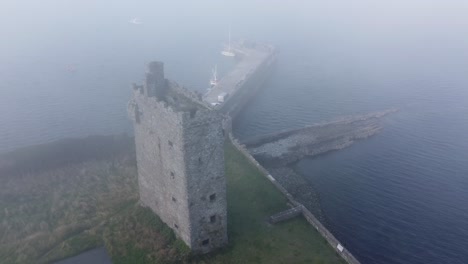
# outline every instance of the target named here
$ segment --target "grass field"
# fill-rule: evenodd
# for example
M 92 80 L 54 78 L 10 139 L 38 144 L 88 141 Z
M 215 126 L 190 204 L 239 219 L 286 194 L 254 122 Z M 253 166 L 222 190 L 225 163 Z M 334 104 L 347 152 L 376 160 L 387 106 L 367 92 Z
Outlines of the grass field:
M 217 252 L 203 256 L 191 256 L 188 249 L 158 217 L 149 210 L 138 206 L 138 196 L 136 170 L 131 149 L 115 152 L 106 156 L 100 145 L 98 158 L 93 156 L 92 151 L 83 148 L 82 142 L 76 142 L 87 155 L 81 155 L 78 163 L 76 159 L 70 163 L 63 162 L 50 169 L 44 169 L 47 165 L 47 160 L 44 156 L 40 165 L 31 165 L 27 171 L 18 171 L 0 164 L 0 172 L 10 172 L 0 174 L 0 263 L 48 263 L 103 244 L 116 264 L 121 263 L 344 263 L 320 235 L 302 217 L 272 226 L 266 222 L 267 216 L 287 208 L 286 200 L 260 172 L 253 166 L 230 144 L 226 145 L 226 169 L 228 185 L 228 218 L 229 246 Z M 16 152 L 15 159 L 18 164 L 22 164 L 20 155 Z M 54 155 L 64 155 L 56 150 Z M 67 151 L 74 150 L 69 145 Z M 27 160 L 35 160 L 29 155 Z M 48 153 L 40 150 L 36 153 Z M 36 170 L 37 166 L 41 166 L 41 170 Z
M 300 217 L 274 225 L 267 224 L 266 218 L 270 215 L 288 208 L 286 198 L 252 165 L 247 161 L 245 157 L 230 144 L 227 144 L 225 149 L 228 198 L 228 219 L 229 245 L 225 250 L 202 258 L 206 263 L 345 263 L 341 259 L 313 227 L 308 224 L 304 218 Z

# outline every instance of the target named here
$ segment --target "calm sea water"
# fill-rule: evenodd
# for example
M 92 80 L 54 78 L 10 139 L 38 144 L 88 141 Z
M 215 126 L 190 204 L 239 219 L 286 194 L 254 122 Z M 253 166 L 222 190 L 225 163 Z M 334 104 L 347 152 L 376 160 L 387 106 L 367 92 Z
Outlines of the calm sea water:
M 43 16 L 31 16 L 39 12 L 33 7 L 19 18 L 14 11 L 25 11 L 18 7 L 12 8 L 18 25 L 0 25 L 2 36 L 9 41 L 0 43 L 0 152 L 28 145 L 46 142 L 66 137 L 78 137 L 94 134 L 132 133 L 126 114 L 126 105 L 130 95 L 130 83 L 143 81 L 144 64 L 156 58 L 165 62 L 167 76 L 193 89 L 202 91 L 207 85 L 213 65 L 217 64 L 221 76 L 233 64 L 218 54 L 227 35 L 227 25 L 231 23 L 234 35 L 272 43 L 281 48 L 276 71 L 260 93 L 241 114 L 235 124 L 235 136 L 243 139 L 283 129 L 298 127 L 347 115 L 358 114 L 398 107 L 401 111 L 384 119 L 384 131 L 371 139 L 359 142 L 347 149 L 300 162 L 296 168 L 318 189 L 327 224 L 339 240 L 365 263 L 468 263 L 468 63 L 467 6 L 453 2 L 432 7 L 425 1 L 378 6 L 359 1 L 352 5 L 341 1 L 329 1 L 301 7 L 295 2 L 289 6 L 248 4 L 224 5 L 214 2 L 207 5 L 172 5 L 159 12 L 161 5 L 129 4 L 101 5 L 85 1 L 87 5 L 66 3 L 59 5 L 61 12 L 43 11 Z M 136 15 L 141 17 L 143 25 L 133 25 L 126 22 Z

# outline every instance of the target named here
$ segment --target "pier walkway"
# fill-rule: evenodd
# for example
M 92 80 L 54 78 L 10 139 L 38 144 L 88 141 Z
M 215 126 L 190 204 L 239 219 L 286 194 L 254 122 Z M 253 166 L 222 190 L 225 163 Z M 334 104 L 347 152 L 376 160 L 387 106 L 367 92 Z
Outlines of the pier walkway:
M 203 100 L 213 106 L 213 107 L 220 108 L 228 101 L 232 98 L 235 93 L 242 88 L 243 84 L 262 66 L 264 62 L 268 60 L 275 50 L 272 46 L 243 42 L 235 43 L 234 50 L 238 61 L 233 70 L 219 80 L 218 84 L 212 88 L 203 96 Z M 218 96 L 224 93 L 227 94 L 226 98 L 223 103 L 218 100 Z

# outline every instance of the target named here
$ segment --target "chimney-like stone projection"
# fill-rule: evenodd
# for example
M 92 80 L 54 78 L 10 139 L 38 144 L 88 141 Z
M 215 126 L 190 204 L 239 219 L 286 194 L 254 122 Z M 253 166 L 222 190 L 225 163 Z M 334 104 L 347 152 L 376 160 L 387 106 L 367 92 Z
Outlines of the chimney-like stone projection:
M 145 83 L 144 88 L 145 86 L 145 94 L 149 97 L 156 97 L 160 100 L 164 100 L 167 90 L 167 85 L 166 81 L 164 77 L 164 63 L 155 61 L 148 64 L 146 75 Z

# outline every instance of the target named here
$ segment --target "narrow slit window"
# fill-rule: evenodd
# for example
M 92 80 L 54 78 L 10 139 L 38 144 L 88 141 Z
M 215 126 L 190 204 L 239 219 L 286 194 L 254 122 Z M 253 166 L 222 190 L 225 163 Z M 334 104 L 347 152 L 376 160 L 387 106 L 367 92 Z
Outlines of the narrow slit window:
M 210 221 L 211 223 L 215 223 L 216 221 L 216 215 L 212 215 L 210 218 Z
M 138 104 L 136 104 L 134 109 L 135 119 L 136 123 L 139 124 L 140 122 L 140 113 Z
M 170 147 L 173 147 L 173 142 L 169 140 L 168 143 Z
M 138 125 L 140 122 L 140 113 L 137 109 L 135 112 L 135 120 Z
M 209 196 L 209 200 L 212 202 L 216 200 L 216 194 L 212 194 Z
M 194 118 L 196 114 L 197 109 L 196 111 L 196 109 L 192 109 L 191 111 L 190 109 L 190 118 Z
M 210 243 L 209 239 L 204 240 L 202 241 L 202 245 L 205 246 L 209 245 L 209 241 Z

